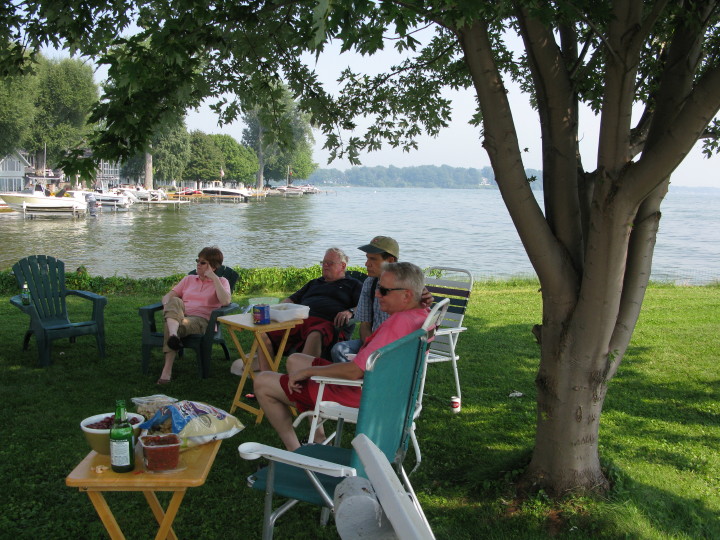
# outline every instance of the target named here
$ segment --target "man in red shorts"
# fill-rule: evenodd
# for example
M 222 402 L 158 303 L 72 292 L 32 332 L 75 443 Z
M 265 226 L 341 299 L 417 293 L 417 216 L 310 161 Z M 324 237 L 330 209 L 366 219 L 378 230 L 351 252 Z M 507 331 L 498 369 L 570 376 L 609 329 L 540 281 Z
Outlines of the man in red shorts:
M 287 366 L 288 374 L 281 374 L 270 371 L 265 371 L 257 374 L 254 381 L 255 393 L 259 403 L 287 449 L 293 451 L 301 445 L 294 431 L 289 406 L 295 406 L 300 412 L 314 409 L 319 384 L 308 379 L 316 375 L 353 380 L 363 378 L 367 360 L 372 352 L 420 328 L 429 312 L 428 308 L 421 306 L 421 298 L 424 285 L 423 271 L 418 267 L 408 262 L 385 263 L 375 293 L 379 300 L 382 310 L 390 314 L 389 318 L 369 336 L 355 357 L 350 362 L 336 363 L 297 352 L 288 358 Z M 352 407 L 359 407 L 361 388 L 338 385 L 327 385 L 322 398 Z M 322 442 L 326 436 L 320 427 L 316 433 L 315 442 Z
M 322 355 L 322 349 L 333 342 L 335 327 L 343 327 L 352 315 L 348 310 L 355 307 L 359 300 L 362 283 L 356 279 L 345 275 L 348 259 L 344 252 L 338 248 L 331 248 L 326 251 L 322 263 L 322 277 L 310 281 L 299 290 L 281 302 L 300 304 L 310 307 L 309 317 L 301 324 L 291 330 L 286 347 L 288 350 L 292 348 L 314 357 Z M 262 335 L 269 352 L 272 356 L 284 333 L 283 330 Z M 261 351 L 258 353 L 258 366 L 253 366 L 254 370 L 269 370 L 269 365 Z

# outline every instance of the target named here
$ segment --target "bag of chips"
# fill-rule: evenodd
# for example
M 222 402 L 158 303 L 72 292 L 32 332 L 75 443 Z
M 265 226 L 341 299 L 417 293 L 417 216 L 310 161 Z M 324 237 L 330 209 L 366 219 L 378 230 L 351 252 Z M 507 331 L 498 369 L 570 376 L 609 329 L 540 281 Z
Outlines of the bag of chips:
M 204 403 L 185 400 L 165 405 L 155 412 L 154 416 L 140 425 L 140 429 L 146 429 L 150 431 L 166 431 L 169 423 L 169 432 L 175 433 L 181 438 L 183 447 L 191 447 L 217 440 L 229 438 L 244 429 L 244 425 L 235 417 L 222 410 Z

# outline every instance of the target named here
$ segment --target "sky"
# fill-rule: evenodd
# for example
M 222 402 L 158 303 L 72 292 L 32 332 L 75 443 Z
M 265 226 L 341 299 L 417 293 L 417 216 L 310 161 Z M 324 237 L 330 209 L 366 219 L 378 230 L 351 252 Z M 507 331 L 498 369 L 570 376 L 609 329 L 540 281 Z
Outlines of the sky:
M 453 121 L 434 138 L 429 136 L 420 137 L 418 149 L 408 152 L 386 146 L 378 151 L 361 154 L 360 158 L 363 166 L 387 166 L 404 167 L 426 165 L 445 165 L 462 168 L 482 168 L 490 164 L 489 159 L 481 144 L 479 128 L 472 127 L 468 122 L 475 110 L 475 95 L 471 89 L 464 91 L 448 91 L 445 95 L 453 101 Z M 521 148 L 528 149 L 522 154 L 525 168 L 542 170 L 540 130 L 538 116 L 516 86 L 508 85 L 509 93 Z M 702 144 L 698 142 L 672 176 L 671 185 L 706 187 L 720 187 L 720 175 L 716 170 L 720 165 L 720 155 L 709 159 L 705 158 L 701 151 Z M 349 53 L 339 54 L 336 50 L 322 56 L 315 68 L 328 89 L 337 88 L 335 81 L 340 71 L 349 65 L 356 67 L 360 61 L 365 66 L 369 65 L 367 59 Z M 580 147 L 585 170 L 594 170 L 597 157 L 597 142 L 599 119 L 590 110 L 583 110 L 580 116 Z M 198 110 L 188 112 L 187 125 L 190 130 L 198 129 L 206 133 L 223 133 L 231 135 L 239 141 L 242 137 L 243 125 L 241 121 L 221 127 L 217 125 L 217 118 L 207 105 Z M 322 134 L 317 131 L 313 160 L 322 168 L 348 169 L 350 165 L 346 160 L 337 160 L 328 165 L 328 152 L 322 149 L 324 142 Z M 371 63 L 375 73 L 398 61 L 398 56 L 393 53 L 386 53 Z

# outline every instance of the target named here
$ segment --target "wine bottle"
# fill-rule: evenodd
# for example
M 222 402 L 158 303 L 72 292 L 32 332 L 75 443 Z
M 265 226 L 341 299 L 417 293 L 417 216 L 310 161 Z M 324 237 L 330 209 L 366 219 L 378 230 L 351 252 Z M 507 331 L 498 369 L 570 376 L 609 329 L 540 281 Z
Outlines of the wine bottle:
M 24 282 L 22 287 L 21 296 L 21 301 L 23 305 L 29 305 L 30 303 L 30 294 L 28 286 L 26 282 Z
M 125 400 L 116 400 L 116 408 L 114 422 L 110 432 L 110 444 L 111 466 L 114 472 L 120 473 L 133 471 L 134 467 L 134 440 L 133 429 L 127 418 Z

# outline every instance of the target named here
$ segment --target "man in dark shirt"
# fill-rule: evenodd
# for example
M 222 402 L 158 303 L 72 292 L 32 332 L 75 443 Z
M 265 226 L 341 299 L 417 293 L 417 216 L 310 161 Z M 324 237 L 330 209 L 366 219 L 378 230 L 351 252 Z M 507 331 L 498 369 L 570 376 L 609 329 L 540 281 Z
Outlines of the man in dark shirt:
M 286 351 L 294 347 L 299 352 L 316 357 L 321 357 L 323 348 L 332 343 L 335 327 L 343 327 L 352 315 L 349 310 L 357 305 L 362 287 L 361 282 L 345 275 L 348 259 L 347 255 L 338 248 L 330 248 L 326 252 L 322 262 L 322 277 L 310 281 L 299 290 L 281 302 L 300 304 L 310 307 L 309 317 L 302 324 L 292 328 L 286 347 Z M 263 338 L 270 354 L 274 355 L 275 348 L 282 338 L 284 331 L 268 332 Z M 268 370 L 269 366 L 261 350 L 258 352 L 258 365 L 254 365 L 252 369 Z

